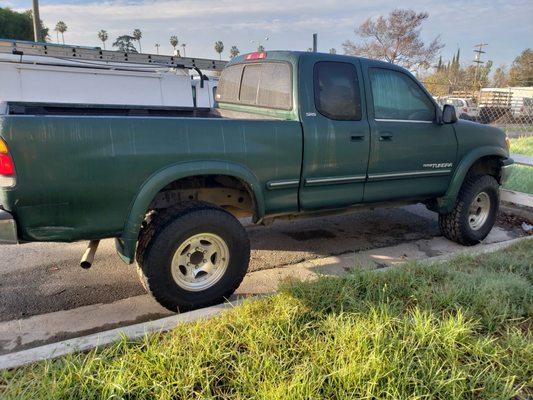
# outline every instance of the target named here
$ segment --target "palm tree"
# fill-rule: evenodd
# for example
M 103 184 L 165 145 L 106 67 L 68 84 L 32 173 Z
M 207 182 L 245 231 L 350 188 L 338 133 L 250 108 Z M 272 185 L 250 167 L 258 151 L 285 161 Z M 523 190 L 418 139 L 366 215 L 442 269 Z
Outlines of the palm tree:
M 215 51 L 219 54 L 219 58 L 221 61 L 221 55 L 224 49 L 224 45 L 222 41 L 216 41 L 214 45 L 214 46 Z
M 140 41 L 142 37 L 142 33 L 140 29 L 134 29 L 133 33 L 132 34 L 133 38 L 138 42 L 139 46 L 139 52 L 142 52 L 141 41 Z
M 230 50 L 230 57 L 233 58 L 240 54 L 240 52 L 238 48 L 236 47 L 238 46 L 232 46 Z
M 257 49 L 258 52 L 263 52 L 265 51 L 265 47 L 261 44 L 260 44 Z
M 100 40 L 101 41 L 102 41 L 104 49 L 105 51 L 106 47 L 105 43 L 108 39 L 108 35 L 107 31 L 103 30 L 100 30 L 97 35 Z
M 177 37 L 176 35 L 172 35 L 170 38 L 170 43 L 174 50 L 174 54 L 176 55 L 180 54 L 176 51 L 176 48 L 179 42 Z
M 186 44 L 184 43 L 181 44 L 183 51 L 183 57 L 186 57 Z
M 61 21 L 58 21 L 56 25 L 54 30 L 56 31 L 57 39 L 58 43 L 59 41 L 59 33 L 61 33 L 62 37 L 62 43 L 65 44 L 64 38 L 64 34 L 67 30 L 67 26 L 65 22 Z

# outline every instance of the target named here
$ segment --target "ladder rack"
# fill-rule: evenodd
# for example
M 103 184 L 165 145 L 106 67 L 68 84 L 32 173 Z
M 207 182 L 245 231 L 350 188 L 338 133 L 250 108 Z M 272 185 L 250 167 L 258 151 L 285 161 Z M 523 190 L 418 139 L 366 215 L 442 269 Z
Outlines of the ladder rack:
M 141 65 L 150 65 L 155 67 L 182 68 L 200 70 L 208 70 L 221 71 L 228 62 L 211 59 L 194 58 L 151 54 L 139 53 L 128 53 L 119 51 L 103 50 L 98 47 L 93 47 L 62 45 L 47 43 L 0 39 L 0 54 L 10 54 L 20 56 L 35 56 L 48 57 L 72 61 L 80 61 L 116 63 L 134 64 Z

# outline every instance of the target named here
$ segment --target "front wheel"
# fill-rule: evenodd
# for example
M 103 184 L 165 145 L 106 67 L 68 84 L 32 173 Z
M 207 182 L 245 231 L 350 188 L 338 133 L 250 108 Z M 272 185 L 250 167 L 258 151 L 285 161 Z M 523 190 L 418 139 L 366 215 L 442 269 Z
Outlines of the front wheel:
M 466 178 L 460 191 L 453 210 L 447 214 L 439 214 L 439 226 L 442 233 L 445 237 L 451 240 L 464 245 L 473 245 L 478 243 L 486 237 L 492 228 L 494 224 L 499 206 L 499 187 L 498 183 L 494 177 L 487 175 L 481 176 L 471 176 Z
M 219 303 L 232 294 L 241 282 L 248 268 L 250 249 L 249 241 L 244 229 L 237 219 L 223 209 L 204 203 L 195 202 L 185 204 L 179 207 L 165 210 L 155 215 L 141 233 L 137 253 L 137 261 L 141 280 L 146 288 L 160 304 L 172 311 L 185 311 Z

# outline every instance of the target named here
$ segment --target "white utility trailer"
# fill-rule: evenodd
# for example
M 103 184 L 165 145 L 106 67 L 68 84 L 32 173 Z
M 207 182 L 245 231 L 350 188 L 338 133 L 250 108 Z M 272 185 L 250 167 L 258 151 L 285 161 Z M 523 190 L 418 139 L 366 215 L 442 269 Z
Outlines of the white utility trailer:
M 0 102 L 11 101 L 80 104 L 128 105 L 137 106 L 182 107 L 214 107 L 214 92 L 218 79 L 212 74 L 222 70 L 225 65 L 224 61 L 178 57 L 104 50 L 98 48 L 7 40 L 0 39 Z

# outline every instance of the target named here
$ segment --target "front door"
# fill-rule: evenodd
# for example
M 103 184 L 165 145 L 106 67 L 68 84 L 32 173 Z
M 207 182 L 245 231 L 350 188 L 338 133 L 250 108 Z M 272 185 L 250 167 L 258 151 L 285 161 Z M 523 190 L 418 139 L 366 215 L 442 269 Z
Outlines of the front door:
M 451 124 L 438 124 L 436 120 L 436 104 L 427 93 L 413 77 L 399 69 L 372 66 L 372 62 L 367 62 L 365 69 L 367 78 L 367 90 L 370 94 L 369 121 L 371 128 L 371 149 L 368 170 L 368 180 L 365 187 L 364 202 L 370 202 L 403 199 L 431 197 L 444 194 L 449 183 L 456 158 L 457 144 L 454 129 Z
M 300 207 L 304 210 L 345 207 L 362 201 L 368 161 L 370 138 L 370 131 L 366 116 L 366 110 L 360 66 L 357 58 L 341 62 L 322 61 L 318 55 L 314 57 L 303 57 L 300 66 L 301 107 L 300 111 L 304 135 L 304 145 L 302 175 L 300 190 Z

